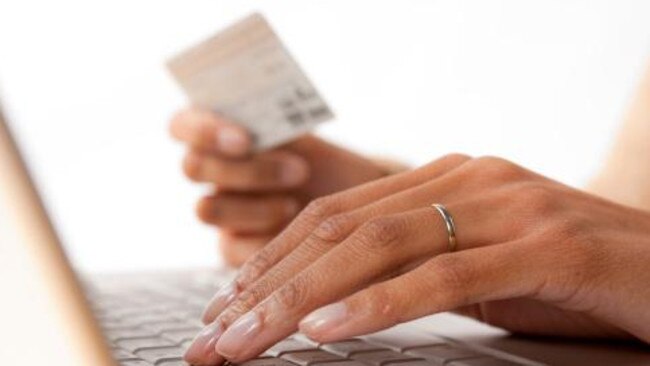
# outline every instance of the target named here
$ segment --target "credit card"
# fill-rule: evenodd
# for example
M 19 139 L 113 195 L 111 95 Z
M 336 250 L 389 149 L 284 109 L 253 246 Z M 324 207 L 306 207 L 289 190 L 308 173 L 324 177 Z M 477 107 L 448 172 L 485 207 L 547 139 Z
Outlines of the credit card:
M 168 68 L 194 105 L 212 110 L 247 128 L 252 135 L 257 149 L 267 149 L 286 143 L 311 130 L 320 123 L 333 118 L 333 113 L 317 90 L 288 51 L 261 13 L 254 13 L 171 59 L 167 63 Z

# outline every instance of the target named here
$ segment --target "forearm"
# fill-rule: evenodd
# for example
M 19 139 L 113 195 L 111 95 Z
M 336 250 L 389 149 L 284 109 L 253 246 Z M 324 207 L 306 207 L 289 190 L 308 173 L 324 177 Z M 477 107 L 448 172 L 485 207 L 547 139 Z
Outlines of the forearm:
M 650 210 L 650 67 L 648 69 L 613 147 L 602 169 L 589 186 L 589 190 L 597 194 L 624 204 L 644 209 Z

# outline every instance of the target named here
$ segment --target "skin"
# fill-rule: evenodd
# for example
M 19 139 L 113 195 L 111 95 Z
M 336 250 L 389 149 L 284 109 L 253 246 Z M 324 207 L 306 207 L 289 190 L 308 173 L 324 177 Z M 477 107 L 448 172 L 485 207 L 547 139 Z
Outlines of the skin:
M 314 200 L 274 239 L 245 263 L 234 282 L 220 290 L 209 304 L 203 318 L 207 326 L 186 353 L 186 361 L 199 365 L 216 365 L 226 361 L 241 362 L 251 358 L 298 329 L 319 342 L 329 342 L 383 329 L 418 317 L 444 311 L 454 311 L 517 333 L 571 337 L 634 339 L 650 344 L 650 274 L 646 269 L 650 259 L 650 169 L 645 158 L 650 152 L 650 68 L 614 147 L 601 172 L 584 192 L 558 183 L 505 160 L 493 157 L 473 158 L 461 155 L 449 155 L 418 169 L 380 179 Z M 453 215 L 457 227 L 458 249 L 449 253 L 447 233 L 440 215 L 428 204 L 442 201 Z
M 196 209 L 198 217 L 204 222 L 219 229 L 220 233 L 219 245 L 225 261 L 232 266 L 239 266 L 280 232 L 298 213 L 311 200 L 389 175 L 396 167 L 376 162 L 326 142 L 312 135 L 307 135 L 279 148 L 254 154 L 251 137 L 243 128 L 213 113 L 195 108 L 189 108 L 178 113 L 170 122 L 170 134 L 188 148 L 183 164 L 183 171 L 188 178 L 199 183 L 208 183 L 214 187 L 213 193 L 199 200 Z
M 234 283 L 218 293 L 205 312 L 206 333 L 189 348 L 186 359 L 193 364 L 219 364 L 226 359 L 238 363 L 254 357 L 298 329 L 318 342 L 329 342 L 375 331 L 422 316 L 453 310 L 517 333 L 573 337 L 636 338 L 650 343 L 650 271 L 650 214 L 585 193 L 536 174 L 503 159 L 488 157 L 475 159 L 452 154 L 413 171 L 409 171 L 315 200 L 278 236 L 243 266 Z M 447 233 L 440 215 L 428 204 L 443 201 L 453 216 L 457 227 L 458 251 L 449 253 Z
M 638 91 L 626 116 L 622 127 L 615 140 L 613 148 L 605 161 L 601 171 L 589 185 L 588 190 L 602 196 L 633 207 L 650 210 L 650 164 L 648 164 L 648 156 L 650 156 L 650 117 L 650 64 L 641 82 Z

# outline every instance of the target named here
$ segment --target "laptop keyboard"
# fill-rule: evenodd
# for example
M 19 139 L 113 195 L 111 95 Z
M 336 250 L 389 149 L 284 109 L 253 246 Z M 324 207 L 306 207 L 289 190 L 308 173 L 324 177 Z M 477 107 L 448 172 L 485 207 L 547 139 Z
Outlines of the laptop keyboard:
M 214 273 L 201 276 L 138 276 L 125 281 L 127 277 L 103 279 L 87 285 L 87 294 L 116 360 L 122 366 L 174 366 L 187 365 L 181 357 L 202 327 L 200 320 L 202 310 L 219 286 L 213 279 L 224 277 Z M 507 366 L 532 364 L 515 362 L 516 358 L 476 349 L 450 339 L 415 330 L 411 327 L 400 326 L 370 335 L 333 343 L 319 344 L 300 334 L 293 335 L 275 345 L 258 358 L 241 364 L 245 366 L 420 366 L 437 365 L 460 366 Z

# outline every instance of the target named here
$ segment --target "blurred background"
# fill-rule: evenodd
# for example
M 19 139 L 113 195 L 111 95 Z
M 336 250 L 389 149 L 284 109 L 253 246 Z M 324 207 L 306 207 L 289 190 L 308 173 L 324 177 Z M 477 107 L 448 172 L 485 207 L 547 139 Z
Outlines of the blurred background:
M 235 1 L 18 1 L 0 0 L 0 93 L 4 105 L 73 260 L 81 269 L 94 271 L 210 265 L 218 263 L 215 232 L 194 218 L 194 202 L 206 187 L 196 187 L 181 176 L 182 147 L 172 142 L 167 133 L 168 119 L 187 101 L 163 66 L 167 58 L 255 10 L 264 13 L 337 114 L 336 120 L 320 127 L 318 134 L 367 154 L 390 156 L 415 165 L 425 163 L 447 152 L 500 155 L 574 186 L 583 186 L 598 169 L 650 55 L 650 1 L 559 1 L 460 1 L 408 0 L 362 1 L 340 0 L 316 1 L 293 0 Z

